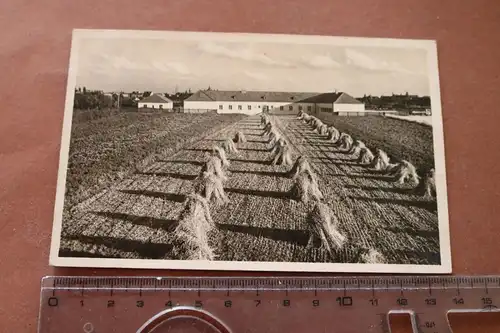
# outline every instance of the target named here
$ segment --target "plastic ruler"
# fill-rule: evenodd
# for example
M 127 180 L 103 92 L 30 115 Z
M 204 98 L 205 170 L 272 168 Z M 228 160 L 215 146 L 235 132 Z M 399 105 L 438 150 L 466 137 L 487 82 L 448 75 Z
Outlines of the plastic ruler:
M 438 333 L 451 332 L 448 317 L 452 312 L 488 312 L 497 311 L 500 304 L 500 276 L 462 276 L 458 277 L 428 276 L 381 277 L 217 277 L 47 277 L 42 280 L 40 311 L 38 333 L 60 333 L 149 332 L 194 333 L 199 332 L 222 333 L 235 332 L 276 333 L 281 332 L 319 333 L 330 332 L 349 333 L 390 332 L 390 319 L 393 314 L 402 313 L 409 314 L 414 332 L 427 333 Z

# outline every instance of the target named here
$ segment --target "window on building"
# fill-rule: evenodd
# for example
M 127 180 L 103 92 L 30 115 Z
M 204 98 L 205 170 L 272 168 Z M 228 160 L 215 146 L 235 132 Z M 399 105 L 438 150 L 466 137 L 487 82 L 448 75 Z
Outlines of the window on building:
M 307 110 L 308 112 L 312 111 L 312 106 L 307 106 Z
M 143 104 L 143 108 L 148 108 L 147 104 Z
M 163 105 L 161 103 L 159 106 L 160 109 L 163 109 Z
M 252 109 L 251 105 L 248 105 L 248 110 L 251 110 Z
M 242 110 L 242 105 L 238 105 L 238 110 Z
M 301 105 L 299 105 L 298 110 L 301 111 L 303 110 L 303 106 Z
M 232 105 L 230 105 L 228 106 L 229 110 L 232 110 Z
M 219 110 L 223 110 L 223 105 L 219 105 Z
M 293 109 L 293 105 L 290 105 L 289 108 L 290 111 L 294 110 Z
M 154 105 L 150 106 L 153 108 L 151 109 L 155 109 L 155 106 Z
M 261 108 L 260 104 L 258 107 L 259 108 Z
M 280 106 L 280 110 L 284 110 L 284 106 Z

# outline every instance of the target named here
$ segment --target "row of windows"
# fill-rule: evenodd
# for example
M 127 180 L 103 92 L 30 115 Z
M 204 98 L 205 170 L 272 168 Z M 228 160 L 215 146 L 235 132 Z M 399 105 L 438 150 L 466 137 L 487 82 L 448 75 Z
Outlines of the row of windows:
M 287 109 L 291 111 L 295 108 L 294 107 L 293 105 L 289 105 Z M 308 105 L 310 106 L 307 106 L 307 111 L 310 112 L 312 111 L 312 106 Z M 224 105 L 219 105 L 219 110 L 223 110 L 224 109 Z M 299 111 L 301 111 L 303 110 L 303 106 L 301 105 L 298 106 Z M 242 110 L 243 108 L 243 106 L 242 105 L 238 105 L 238 110 Z M 247 105 L 247 109 L 250 110 L 252 110 L 252 105 Z M 228 105 L 228 109 L 231 110 L 233 109 L 233 105 Z M 284 110 L 284 106 L 279 106 L 280 110 Z M 274 106 L 268 106 L 268 109 L 274 108 Z M 261 108 L 260 104 L 259 106 L 258 104 L 258 108 Z
M 149 105 L 145 104 L 144 103 L 143 108 L 148 108 L 148 106 Z M 155 109 L 155 105 L 154 104 L 150 106 L 152 109 Z M 163 105 L 160 104 L 159 107 L 159 109 L 163 109 Z

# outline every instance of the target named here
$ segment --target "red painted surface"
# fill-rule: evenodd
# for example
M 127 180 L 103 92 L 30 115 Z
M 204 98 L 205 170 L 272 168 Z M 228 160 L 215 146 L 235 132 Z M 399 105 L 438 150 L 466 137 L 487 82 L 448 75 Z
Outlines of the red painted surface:
M 165 271 L 125 271 L 81 269 L 55 269 L 48 266 L 48 258 L 70 44 L 71 30 L 75 28 L 96 28 L 291 33 L 373 37 L 392 37 L 436 39 L 438 43 L 448 181 L 453 264 L 455 274 L 500 274 L 500 265 L 498 261 L 500 225 L 498 220 L 500 177 L 499 165 L 500 152 L 497 148 L 500 98 L 499 88 L 500 30 L 500 3 L 496 0 L 455 1 L 451 0 L 393 0 L 309 1 L 285 0 L 264 1 L 218 0 L 149 1 L 145 3 L 129 0 L 72 1 L 56 0 L 39 1 L 19 0 L 2 0 L 0 4 L 0 140 L 0 272 L 0 332 L 32 332 L 36 331 L 40 277 L 49 274 L 94 274 L 163 275 Z

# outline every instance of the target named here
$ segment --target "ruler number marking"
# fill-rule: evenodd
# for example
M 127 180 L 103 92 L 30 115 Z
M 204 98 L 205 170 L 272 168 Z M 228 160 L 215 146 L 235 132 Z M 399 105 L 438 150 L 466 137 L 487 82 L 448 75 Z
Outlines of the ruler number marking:
M 483 303 L 483 305 L 492 305 L 493 303 L 492 298 L 488 297 L 485 297 L 481 298 L 481 299 Z
M 57 307 L 58 305 L 58 298 L 56 297 L 50 297 L 48 300 L 48 305 L 51 307 Z
M 408 304 L 408 299 L 404 298 L 400 297 L 402 298 L 398 298 L 397 300 L 397 304 L 401 306 L 407 306 Z
M 232 302 L 231 300 L 227 300 L 224 302 L 224 306 L 227 308 L 231 308 L 232 306 Z
M 353 304 L 353 302 L 352 297 L 348 296 L 344 296 L 342 297 L 338 297 L 337 296 L 336 301 L 339 305 L 340 306 L 352 306 Z
M 376 298 L 374 298 L 370 300 L 370 304 L 373 306 L 378 306 L 378 299 Z
M 430 306 L 434 306 L 437 305 L 437 300 L 434 298 L 427 298 L 425 301 L 426 305 Z
M 198 308 L 202 308 L 203 306 L 203 304 L 201 300 L 197 300 L 196 302 L 195 300 L 195 307 Z
M 436 325 L 434 321 L 426 321 L 424 325 L 427 328 L 432 328 L 436 327 Z
M 139 300 L 137 301 L 136 302 L 136 306 L 140 308 L 144 307 L 144 302 L 143 300 Z
M 257 307 L 261 304 L 261 300 L 257 300 L 253 301 L 255 302 L 255 307 Z
M 107 303 L 107 307 L 110 308 L 115 306 L 115 301 L 113 300 L 108 300 Z

